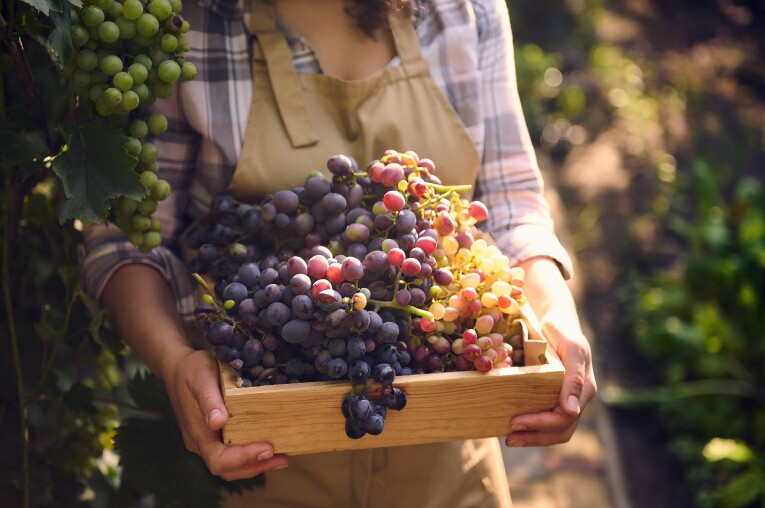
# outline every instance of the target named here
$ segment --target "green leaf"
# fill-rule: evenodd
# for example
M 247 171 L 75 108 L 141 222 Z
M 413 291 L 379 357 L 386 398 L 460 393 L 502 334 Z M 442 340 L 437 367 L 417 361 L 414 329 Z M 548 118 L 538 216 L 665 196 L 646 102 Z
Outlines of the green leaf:
M 68 0 L 69 3 L 74 6 L 79 8 L 83 7 L 83 4 L 81 0 Z
M 20 166 L 22 173 L 22 177 L 26 179 L 44 166 L 44 160 L 49 154 L 49 150 L 44 132 L 39 129 L 28 131 L 20 130 L 17 126 L 4 121 L 0 126 L 0 160 L 4 166 Z
M 58 12 L 62 12 L 62 5 L 60 0 L 21 0 L 37 9 L 47 16 L 49 15 L 50 11 Z
M 53 12 L 50 16 L 55 27 L 49 35 L 48 42 L 52 51 L 56 58 L 59 67 L 63 68 L 65 62 L 71 58 L 73 50 L 71 34 L 70 3 L 64 2 L 62 12 Z
M 68 149 L 53 160 L 53 170 L 61 179 L 67 199 L 59 207 L 59 223 L 72 219 L 78 219 L 87 224 L 99 223 L 104 220 L 110 208 L 112 200 L 122 195 L 138 200 L 142 199 L 144 190 L 135 171 L 136 159 L 127 154 L 123 146 L 127 138 L 121 131 L 114 129 L 106 119 L 94 118 L 73 134 L 68 144 Z

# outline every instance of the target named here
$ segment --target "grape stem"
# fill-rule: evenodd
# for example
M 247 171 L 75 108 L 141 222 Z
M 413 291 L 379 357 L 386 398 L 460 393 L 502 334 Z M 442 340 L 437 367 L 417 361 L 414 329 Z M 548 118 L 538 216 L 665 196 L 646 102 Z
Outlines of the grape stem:
M 377 306 L 387 308 L 392 308 L 405 311 L 410 314 L 413 314 L 431 321 L 435 321 L 433 314 L 427 310 L 419 309 L 411 305 L 402 306 L 397 303 L 393 301 L 388 301 L 370 300 L 367 302 Z
M 428 182 L 424 182 L 426 186 L 430 187 L 439 192 L 443 193 L 447 193 L 468 191 L 472 189 L 472 185 L 468 185 L 446 186 L 442 185 Z

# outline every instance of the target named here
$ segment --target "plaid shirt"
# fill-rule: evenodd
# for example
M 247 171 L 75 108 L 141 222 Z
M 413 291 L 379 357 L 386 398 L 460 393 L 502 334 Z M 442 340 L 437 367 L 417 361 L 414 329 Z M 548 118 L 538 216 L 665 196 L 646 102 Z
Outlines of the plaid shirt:
M 181 316 L 187 322 L 193 318 L 196 294 L 195 284 L 174 250 L 178 235 L 187 224 L 186 218 L 204 214 L 213 195 L 225 190 L 234 172 L 242 146 L 252 94 L 250 59 L 249 9 L 242 0 L 200 0 L 184 4 L 183 14 L 193 28 L 186 34 L 190 49 L 186 58 L 198 67 L 197 79 L 179 85 L 170 99 L 157 101 L 155 109 L 167 115 L 170 129 L 154 142 L 159 150 L 160 176 L 173 186 L 173 191 L 154 216 L 161 218 L 164 245 L 144 255 L 130 245 L 115 226 L 101 225 L 86 227 L 82 256 L 82 284 L 86 292 L 98 300 L 111 274 L 127 263 L 145 263 L 160 271 L 173 289 Z M 572 269 L 569 257 L 554 234 L 547 202 L 543 197 L 541 177 L 519 101 L 516 83 L 510 22 L 504 0 L 415 0 L 416 14 L 413 21 L 426 60 L 434 80 L 456 110 L 483 159 L 475 185 L 475 198 L 483 201 L 491 212 L 485 228 L 514 263 L 535 256 L 547 256 L 557 261 L 565 277 L 569 277 Z M 315 55 L 305 41 L 284 29 L 298 72 L 321 72 Z

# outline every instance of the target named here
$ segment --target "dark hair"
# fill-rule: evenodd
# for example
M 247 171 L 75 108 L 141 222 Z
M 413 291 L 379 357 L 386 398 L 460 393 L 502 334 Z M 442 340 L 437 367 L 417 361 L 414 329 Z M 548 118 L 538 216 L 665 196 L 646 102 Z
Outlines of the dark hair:
M 346 7 L 347 14 L 355 19 L 360 30 L 373 38 L 375 33 L 379 28 L 388 25 L 388 12 L 392 9 L 398 10 L 403 9 L 411 10 L 412 6 L 410 0 L 352 0 L 351 4 Z

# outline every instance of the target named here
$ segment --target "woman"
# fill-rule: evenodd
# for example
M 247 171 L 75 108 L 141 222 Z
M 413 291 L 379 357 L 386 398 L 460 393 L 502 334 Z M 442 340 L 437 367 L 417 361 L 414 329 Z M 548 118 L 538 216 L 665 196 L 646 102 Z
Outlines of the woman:
M 267 472 L 266 488 L 245 498 L 231 497 L 226 503 L 235 506 L 259 502 L 264 506 L 511 506 L 496 439 L 297 457 L 275 456 L 269 445 L 225 446 L 218 435 L 228 418 L 217 384 L 217 367 L 208 352 L 194 349 L 185 326 L 192 314 L 195 292 L 186 269 L 171 250 L 184 224 L 180 217 L 203 215 L 212 196 L 227 189 L 246 199 L 298 184 L 332 154 L 344 152 L 364 164 L 389 148 L 415 151 L 436 161 L 438 176 L 447 183 L 475 182 L 475 193 L 491 210 L 487 228 L 507 255 L 527 271 L 526 293 L 567 371 L 558 408 L 548 413 L 516 416 L 508 425 L 508 446 L 542 446 L 568 441 L 583 409 L 596 392 L 589 346 L 581 332 L 573 301 L 564 281 L 570 274 L 570 260 L 554 236 L 538 170 L 518 100 L 508 14 L 503 0 L 320 0 L 253 0 L 246 10 L 235 0 L 212 0 L 209 5 L 186 4 L 183 14 L 191 22 L 189 59 L 200 69 L 197 80 L 182 84 L 171 99 L 156 104 L 170 119 L 170 130 L 158 140 L 162 176 L 174 186 L 173 196 L 159 209 L 166 245 L 144 256 L 128 246 L 114 228 L 94 227 L 86 233 L 85 287 L 109 309 L 112 320 L 130 346 L 165 383 L 188 449 L 202 456 L 211 472 L 231 481 Z

